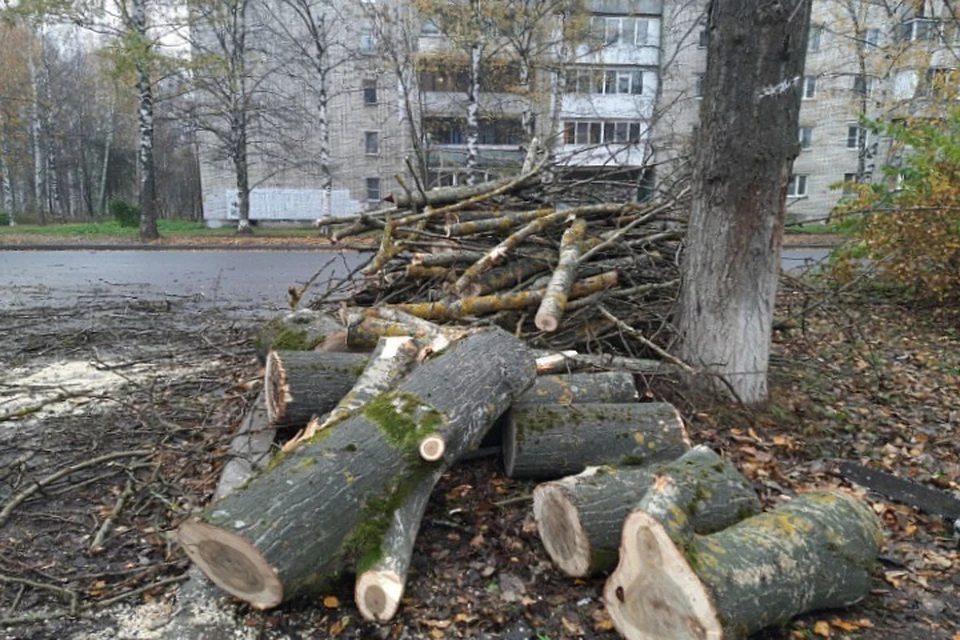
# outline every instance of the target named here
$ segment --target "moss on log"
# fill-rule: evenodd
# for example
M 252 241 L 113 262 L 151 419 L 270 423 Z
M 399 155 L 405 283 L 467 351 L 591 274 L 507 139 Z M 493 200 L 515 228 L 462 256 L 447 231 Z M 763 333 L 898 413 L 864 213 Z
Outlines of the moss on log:
M 344 328 L 338 319 L 328 313 L 311 310 L 299 310 L 271 320 L 260 329 L 255 340 L 255 349 L 260 363 L 265 363 L 267 355 L 272 351 L 310 351 L 322 346 L 327 338 L 344 330 Z
M 296 596 L 314 593 L 348 565 L 370 566 L 382 553 L 381 545 L 393 513 L 442 463 L 424 463 L 415 452 L 421 437 L 443 426 L 446 436 L 448 462 L 478 443 L 491 424 L 535 380 L 535 359 L 522 342 L 500 330 L 487 330 L 469 335 L 418 366 L 392 390 L 377 397 L 355 415 L 316 434 L 285 455 L 278 456 L 263 472 L 180 527 L 180 540 L 189 557 L 221 588 L 263 610 Z

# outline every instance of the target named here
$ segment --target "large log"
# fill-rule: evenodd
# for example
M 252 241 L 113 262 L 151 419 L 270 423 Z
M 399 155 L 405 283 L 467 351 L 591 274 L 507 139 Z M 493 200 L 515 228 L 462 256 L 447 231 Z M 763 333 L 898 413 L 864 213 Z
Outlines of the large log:
M 310 351 L 338 341 L 337 337 L 342 335 L 344 331 L 342 324 L 335 316 L 324 312 L 304 309 L 296 311 L 271 320 L 260 329 L 255 340 L 255 349 L 260 363 L 264 363 L 270 351 Z
M 585 404 L 573 406 L 545 405 L 524 405 L 513 408 L 506 420 L 503 439 L 504 468 L 508 476 L 516 478 L 549 479 L 580 473 L 588 466 L 610 465 L 619 466 L 639 466 L 677 458 L 689 449 L 689 443 L 681 417 L 674 407 L 665 403 L 621 403 L 617 404 Z
M 263 610 L 293 597 L 316 592 L 351 561 L 366 567 L 381 554 L 380 544 L 394 510 L 439 466 L 449 464 L 478 442 L 495 419 L 534 381 L 536 361 L 521 341 L 499 330 L 486 330 L 468 336 L 423 362 L 392 390 L 377 397 L 359 413 L 323 431 L 285 455 L 278 456 L 264 472 L 180 527 L 180 540 L 189 556 L 219 587 Z M 428 464 L 416 457 L 415 448 L 424 435 L 442 428 L 448 448 L 443 462 Z
M 369 360 L 368 355 L 351 353 L 330 353 L 306 351 L 273 351 L 267 356 L 264 385 L 267 413 L 272 424 L 304 426 L 314 417 L 330 412 L 352 388 Z
M 639 509 L 624 522 L 620 563 L 603 588 L 606 607 L 618 631 L 629 640 L 715 640 L 744 637 L 765 627 L 784 623 L 796 615 L 816 609 L 845 607 L 860 600 L 869 591 L 871 571 L 882 541 L 879 521 L 870 508 L 849 494 L 837 491 L 806 494 L 770 512 L 758 515 L 710 536 L 673 537 L 670 525 Z
M 688 516 L 690 525 L 697 534 L 712 534 L 761 511 L 761 505 L 749 481 L 732 466 L 709 448 L 701 444 L 669 464 L 645 468 L 591 467 L 581 474 L 538 485 L 533 492 L 533 510 L 541 540 L 554 563 L 565 573 L 576 578 L 610 570 L 617 562 L 623 523 L 628 514 L 654 485 L 658 478 L 667 478 L 689 490 L 689 500 L 675 506 Z

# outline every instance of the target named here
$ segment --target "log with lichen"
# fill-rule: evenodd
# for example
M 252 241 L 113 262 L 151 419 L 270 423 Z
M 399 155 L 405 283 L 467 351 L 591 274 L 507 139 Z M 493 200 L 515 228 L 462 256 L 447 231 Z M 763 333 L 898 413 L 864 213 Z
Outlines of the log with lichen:
M 637 468 L 592 467 L 580 474 L 538 485 L 533 492 L 533 510 L 541 540 L 556 566 L 571 577 L 584 577 L 611 569 L 617 562 L 624 519 L 649 491 L 659 492 L 665 484 L 672 483 L 684 488 L 684 493 L 671 503 L 677 518 L 682 516 L 697 534 L 713 533 L 760 512 L 761 505 L 749 481 L 731 465 L 706 446 L 697 446 L 670 463 Z
M 561 239 L 558 264 L 552 275 L 535 318 L 535 324 L 541 330 L 547 332 L 556 331 L 566 308 L 567 301 L 571 287 L 575 279 L 583 246 L 583 242 L 586 231 L 586 222 L 578 218 L 564 234 Z
M 279 455 L 263 472 L 180 527 L 180 541 L 189 556 L 216 585 L 257 608 L 266 609 L 297 596 L 315 592 L 351 563 L 360 573 L 379 559 L 384 532 L 389 528 L 392 513 L 427 478 L 477 444 L 493 422 L 535 380 L 535 360 L 523 343 L 504 332 L 491 329 L 470 334 L 424 361 L 390 391 L 380 395 L 353 416 L 321 431 L 286 454 Z M 419 459 L 415 450 L 422 437 L 438 429 L 444 433 L 447 450 L 444 460 L 430 464 Z
M 765 627 L 783 624 L 796 615 L 820 609 L 837 609 L 858 602 L 870 589 L 872 572 L 882 541 L 880 524 L 872 509 L 854 496 L 839 491 L 804 494 L 770 512 L 755 516 L 709 536 L 699 536 L 666 517 L 638 508 L 624 522 L 619 564 L 606 583 L 602 594 L 609 614 L 620 634 L 629 640 L 697 640 L 743 638 Z
M 512 408 L 505 420 L 503 440 L 503 462 L 507 475 L 516 478 L 549 479 L 580 473 L 588 466 L 608 465 L 623 466 L 644 466 L 655 462 L 674 459 L 685 453 L 690 447 L 682 419 L 675 408 L 665 403 L 596 403 L 571 406 L 551 405 L 524 405 Z
M 270 423 L 275 425 L 304 426 L 314 417 L 330 412 L 352 388 L 368 361 L 368 355 L 359 353 L 299 351 L 273 351 L 267 356 L 264 381 L 265 401 Z

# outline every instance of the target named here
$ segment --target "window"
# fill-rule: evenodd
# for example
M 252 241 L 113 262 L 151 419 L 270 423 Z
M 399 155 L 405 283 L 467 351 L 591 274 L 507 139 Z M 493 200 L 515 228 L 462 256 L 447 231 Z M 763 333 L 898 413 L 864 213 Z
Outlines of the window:
M 370 202 L 377 202 L 381 200 L 380 178 L 376 177 L 366 178 L 366 199 Z
M 518 145 L 522 139 L 522 124 L 518 118 L 481 118 L 478 124 L 478 144 L 485 145 Z M 425 119 L 424 125 L 432 143 L 440 145 L 461 145 L 466 143 L 466 122 L 463 118 L 440 117 L 430 117 Z
M 587 68 L 580 68 L 569 72 L 567 76 L 566 93 L 597 94 L 618 94 L 643 95 L 643 71 L 638 69 L 606 70 Z
M 657 43 L 651 42 L 652 38 L 650 36 L 650 20 L 642 19 L 637 19 L 635 22 L 636 25 L 635 30 L 635 39 L 634 41 L 637 46 L 644 46 Z
M 640 123 L 625 121 L 566 121 L 564 125 L 564 143 L 583 145 L 591 144 L 612 143 L 626 144 L 639 142 L 641 134 Z
M 704 97 L 705 87 L 705 74 L 699 73 L 701 74 L 694 74 L 694 97 L 698 99 Z
M 788 186 L 787 197 L 796 198 L 805 197 L 807 192 L 807 176 L 804 175 L 795 174 L 791 176 Z
M 857 191 L 854 185 L 857 183 L 857 173 L 843 173 L 843 179 L 842 194 L 846 196 L 849 195 L 854 195 Z
M 808 51 L 813 52 L 820 52 L 823 27 L 819 26 L 811 26 L 810 29 L 808 41 Z
M 611 45 L 615 44 L 621 40 L 624 19 L 620 18 L 605 18 L 604 31 L 604 44 Z
M 812 99 L 816 97 L 817 79 L 815 76 L 805 76 L 803 83 L 803 99 Z
M 955 69 L 934 67 L 927 69 L 924 82 L 921 86 L 919 91 L 920 95 L 941 97 L 950 96 L 955 96 L 956 92 L 957 75 Z
M 376 80 L 364 80 L 362 85 L 363 95 L 363 101 L 365 105 L 376 105 L 378 102 Z
M 423 19 L 421 22 L 420 35 L 425 36 L 434 36 L 441 35 L 441 31 L 436 22 L 430 19 Z
M 868 97 L 872 94 L 873 88 L 873 78 L 861 75 L 856 75 L 853 79 L 853 93 L 859 96 Z
M 799 129 L 799 141 L 801 149 L 808 150 L 812 148 L 812 142 L 813 128 L 808 126 L 801 126 Z
M 379 140 L 379 133 L 369 131 L 364 133 L 364 147 L 366 155 L 378 155 L 380 151 Z
M 867 49 L 875 49 L 879 47 L 880 37 L 880 29 L 874 28 L 870 28 L 865 33 L 865 41 Z
M 373 53 L 377 44 L 375 35 L 372 28 L 368 27 L 364 27 L 360 29 L 359 42 L 360 51 L 364 53 Z
M 709 33 L 707 29 L 701 29 L 699 33 L 698 43 L 698 47 L 702 49 L 707 48 L 709 43 Z
M 849 149 L 859 149 L 862 142 L 864 145 L 866 141 L 866 130 L 862 127 L 856 125 L 852 125 L 848 127 L 847 141 L 846 146 Z
M 941 28 L 941 23 L 939 19 L 933 18 L 915 18 L 901 23 L 897 32 L 898 39 L 902 41 L 919 41 L 934 42 L 940 40 Z

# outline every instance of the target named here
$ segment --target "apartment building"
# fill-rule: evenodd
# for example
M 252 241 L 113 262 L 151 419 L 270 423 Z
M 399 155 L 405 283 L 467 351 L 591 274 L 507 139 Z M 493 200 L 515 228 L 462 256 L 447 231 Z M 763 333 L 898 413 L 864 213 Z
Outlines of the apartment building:
M 708 43 L 701 0 L 588 0 L 579 41 L 545 43 L 536 62 L 524 71 L 507 46 L 488 47 L 496 52 L 483 60 L 483 85 L 479 97 L 479 178 L 483 179 L 515 171 L 531 134 L 551 145 L 566 176 L 575 180 L 614 174 L 619 188 L 600 188 L 597 197 L 643 198 L 653 185 L 667 185 L 687 174 L 699 118 Z M 469 71 L 467 53 L 434 21 L 419 15 L 403 0 L 370 0 L 360 3 L 340 36 L 349 60 L 338 68 L 329 105 L 333 178 L 332 209 L 335 216 L 380 206 L 383 197 L 398 186 L 394 176 L 407 174 L 411 162 L 424 162 L 428 186 L 459 184 L 465 180 Z M 889 144 L 869 134 L 863 119 L 936 113 L 943 83 L 952 80 L 958 31 L 948 28 L 943 8 L 923 3 L 892 16 L 884 5 L 852 0 L 815 0 L 805 75 L 801 81 L 800 150 L 788 190 L 789 220 L 825 219 L 844 192 L 841 182 L 880 180 L 879 167 L 889 160 Z M 316 167 L 309 163 L 274 172 L 262 158 L 251 204 L 251 219 L 316 219 L 325 199 Z M 202 162 L 205 218 L 229 221 L 235 196 L 228 166 L 208 158 Z M 317 153 L 312 128 L 300 135 L 303 156 Z M 303 110 L 311 111 L 310 97 L 304 97 Z

